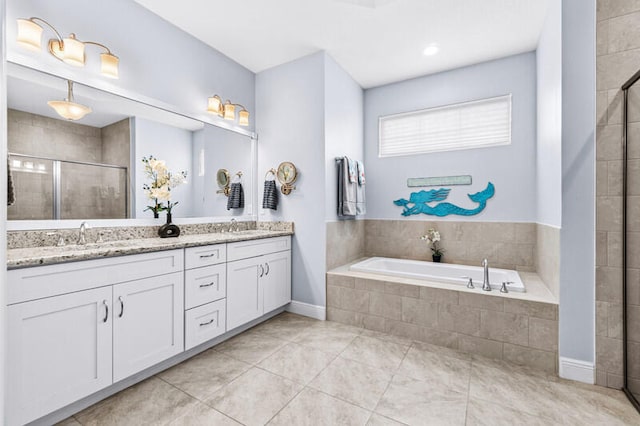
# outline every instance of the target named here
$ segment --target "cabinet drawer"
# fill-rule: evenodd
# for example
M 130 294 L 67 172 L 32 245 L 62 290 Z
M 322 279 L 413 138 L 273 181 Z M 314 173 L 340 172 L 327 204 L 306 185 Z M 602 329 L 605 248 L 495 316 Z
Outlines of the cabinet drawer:
M 185 309 L 189 309 L 215 301 L 226 297 L 226 264 L 204 267 L 185 271 Z
M 12 304 L 37 299 L 119 283 L 182 271 L 184 263 L 184 253 L 182 249 L 83 261 L 11 270 L 8 272 L 8 304 Z
M 227 244 L 227 253 L 228 261 L 233 261 L 257 256 L 270 253 L 288 250 L 291 248 L 291 236 L 284 236 L 286 237 L 267 238 L 263 239 L 237 242 Z
M 226 300 L 222 299 L 202 306 L 185 311 L 185 351 L 216 337 L 226 332 Z
M 223 263 L 226 261 L 226 244 L 218 244 L 214 245 L 185 248 L 185 269 L 189 269 L 212 265 Z

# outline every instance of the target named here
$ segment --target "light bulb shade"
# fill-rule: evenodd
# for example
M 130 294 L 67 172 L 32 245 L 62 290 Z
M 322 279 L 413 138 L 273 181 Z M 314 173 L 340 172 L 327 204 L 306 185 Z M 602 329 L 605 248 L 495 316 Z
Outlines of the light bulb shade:
M 119 75 L 118 71 L 119 61 L 118 57 L 110 53 L 103 53 L 99 56 L 101 56 L 101 74 L 109 78 L 118 79 Z
M 235 120 L 235 105 L 234 105 L 230 103 L 226 103 L 224 106 L 224 119 L 231 120 Z
M 17 19 L 18 28 L 17 43 L 24 48 L 33 51 L 41 51 L 41 41 L 43 29 L 39 24 L 27 19 Z
M 58 115 L 68 120 L 74 121 L 82 118 L 86 115 L 92 112 L 92 109 L 86 106 L 65 100 L 66 101 L 49 101 L 48 105 L 54 109 Z
M 208 103 L 207 112 L 214 114 L 220 115 L 221 116 L 222 115 L 221 110 L 222 101 L 220 97 L 218 95 L 214 95 L 214 96 L 208 98 Z
M 63 39 L 63 48 L 61 52 L 62 56 L 62 60 L 68 64 L 80 67 L 84 66 L 85 60 L 85 44 L 75 38 L 76 37 L 72 34 L 68 37 Z
M 239 117 L 238 124 L 242 126 L 248 126 L 249 124 L 249 113 L 247 110 L 243 109 L 240 111 L 239 112 Z

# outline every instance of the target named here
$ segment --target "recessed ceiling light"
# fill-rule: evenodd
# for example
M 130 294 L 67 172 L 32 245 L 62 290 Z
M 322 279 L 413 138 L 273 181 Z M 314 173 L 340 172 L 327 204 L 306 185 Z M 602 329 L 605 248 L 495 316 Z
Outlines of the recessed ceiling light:
M 431 43 L 424 49 L 423 54 L 426 56 L 431 56 L 437 54 L 439 51 L 439 45 L 438 47 L 437 43 Z

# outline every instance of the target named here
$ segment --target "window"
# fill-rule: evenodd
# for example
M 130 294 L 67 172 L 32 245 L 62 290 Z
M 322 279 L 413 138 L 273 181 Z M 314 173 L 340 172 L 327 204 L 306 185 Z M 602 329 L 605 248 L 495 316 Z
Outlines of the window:
M 389 157 L 436 152 L 509 145 L 511 141 L 511 94 L 508 95 L 399 114 L 379 117 L 379 157 Z

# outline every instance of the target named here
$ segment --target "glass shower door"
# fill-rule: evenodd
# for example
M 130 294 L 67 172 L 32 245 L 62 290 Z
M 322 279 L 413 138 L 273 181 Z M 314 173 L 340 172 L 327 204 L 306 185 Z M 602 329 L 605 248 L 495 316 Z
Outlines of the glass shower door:
M 640 409 L 638 402 L 640 398 L 640 80 L 640 71 L 623 87 L 624 101 L 623 113 L 624 119 L 623 127 L 625 154 L 625 187 L 624 196 L 625 214 L 624 227 L 625 249 L 624 261 L 625 265 L 623 310 L 624 314 L 624 348 L 625 358 L 624 362 L 625 386 L 625 391 L 636 407 Z

